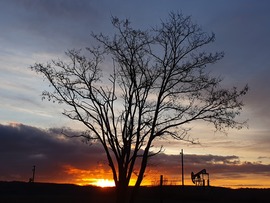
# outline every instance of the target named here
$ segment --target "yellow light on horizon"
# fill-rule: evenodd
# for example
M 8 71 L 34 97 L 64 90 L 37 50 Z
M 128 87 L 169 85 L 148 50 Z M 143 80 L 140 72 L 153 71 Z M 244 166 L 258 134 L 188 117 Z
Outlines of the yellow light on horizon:
M 115 185 L 114 181 L 113 180 L 105 179 L 97 179 L 96 182 L 93 182 L 93 185 L 104 188 L 105 187 L 114 187 Z
M 266 174 L 254 174 L 256 175 L 250 173 L 242 174 L 238 177 L 234 175 L 234 176 L 226 175 L 218 173 L 211 173 L 210 176 L 210 186 L 224 187 L 237 188 L 244 188 L 248 187 L 251 188 L 270 188 L 269 179 Z M 72 177 L 68 179 L 69 184 L 71 182 L 75 184 L 82 185 L 91 185 L 101 187 L 115 187 L 115 183 L 111 178 L 112 176 L 109 170 L 105 171 L 106 170 L 91 170 L 81 169 L 68 165 L 64 165 L 65 172 L 68 176 Z M 156 186 L 160 184 L 160 171 L 152 171 L 150 170 L 144 178 L 141 184 L 143 186 Z M 172 176 L 169 172 L 163 171 L 163 178 L 164 176 L 163 183 L 165 185 L 181 185 L 181 177 L 174 174 Z M 195 185 L 191 181 L 190 177 L 185 173 L 185 185 Z M 136 182 L 136 175 L 130 178 L 129 186 L 134 186 Z

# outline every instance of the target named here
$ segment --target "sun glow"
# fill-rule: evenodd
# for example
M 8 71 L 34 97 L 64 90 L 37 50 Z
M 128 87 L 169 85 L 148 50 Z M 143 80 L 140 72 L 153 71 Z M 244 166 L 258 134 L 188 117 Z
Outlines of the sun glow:
M 106 179 L 99 179 L 93 184 L 100 187 L 114 187 L 115 185 L 114 181 Z

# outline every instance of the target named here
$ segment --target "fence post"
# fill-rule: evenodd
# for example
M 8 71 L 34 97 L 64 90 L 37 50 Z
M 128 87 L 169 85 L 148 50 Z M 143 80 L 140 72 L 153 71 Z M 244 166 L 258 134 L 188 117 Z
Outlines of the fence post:
M 160 175 L 160 203 L 163 203 L 163 175 Z

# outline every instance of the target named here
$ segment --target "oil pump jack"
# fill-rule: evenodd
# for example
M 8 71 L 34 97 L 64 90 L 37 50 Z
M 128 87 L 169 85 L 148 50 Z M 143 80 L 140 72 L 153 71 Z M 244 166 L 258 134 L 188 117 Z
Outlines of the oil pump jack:
M 206 172 L 206 169 L 204 169 L 195 174 L 192 171 L 191 174 L 191 178 L 193 183 L 197 186 L 205 186 L 205 182 L 207 181 L 207 186 L 209 186 L 209 173 Z

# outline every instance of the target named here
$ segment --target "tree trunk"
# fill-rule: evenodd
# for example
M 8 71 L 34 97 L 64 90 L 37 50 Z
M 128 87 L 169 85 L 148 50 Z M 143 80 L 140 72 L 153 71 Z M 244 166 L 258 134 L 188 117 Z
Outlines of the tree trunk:
M 118 184 L 116 187 L 116 203 L 128 203 L 128 186 L 125 185 L 127 184 L 119 183 Z
M 129 180 L 127 180 L 126 173 L 126 171 L 121 167 L 119 167 L 119 180 L 116 185 L 116 203 L 128 203 L 129 199 L 129 193 L 128 188 Z
M 139 189 L 144 176 L 144 173 L 147 166 L 147 158 L 148 152 L 146 153 L 144 153 L 143 159 L 141 165 L 140 171 L 136 182 L 133 188 L 132 192 L 130 196 L 130 202 L 128 203 L 134 203 L 135 201 L 135 199 L 138 195 Z M 147 151 L 150 149 L 148 148 L 146 149 L 144 150 Z
M 135 198 L 137 197 L 139 189 L 139 187 L 135 185 L 133 188 L 133 189 L 130 196 L 129 203 L 135 203 Z

